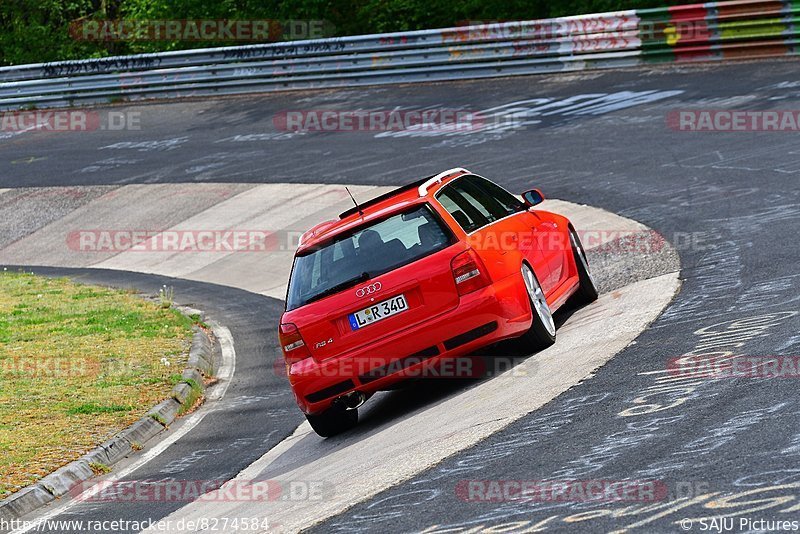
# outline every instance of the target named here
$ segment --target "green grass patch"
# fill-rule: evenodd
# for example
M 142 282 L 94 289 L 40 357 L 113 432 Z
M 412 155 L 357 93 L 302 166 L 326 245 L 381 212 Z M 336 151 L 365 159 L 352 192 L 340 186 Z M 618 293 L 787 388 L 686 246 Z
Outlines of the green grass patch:
M 90 462 L 89 465 L 95 475 L 98 476 L 104 474 L 110 473 L 112 469 L 108 465 L 98 462 Z
M 184 415 L 193 409 L 198 400 L 201 398 L 203 391 L 200 385 L 194 379 L 185 379 L 183 382 L 190 386 L 190 392 L 187 396 L 186 401 L 181 406 L 178 412 L 178 416 Z
M 152 413 L 148 415 L 154 420 L 162 425 L 166 427 L 167 425 L 167 421 L 158 413 Z
M 61 466 L 76 459 L 145 415 L 150 408 L 169 396 L 186 364 L 192 333 L 192 320 L 176 311 L 142 299 L 131 292 L 83 285 L 64 279 L 50 279 L 23 273 L 1 272 L 0 277 L 0 498 L 32 483 Z
M 73 408 L 68 409 L 66 412 L 67 415 L 76 415 L 80 414 L 84 415 L 93 414 L 102 414 L 120 412 L 127 412 L 133 410 L 133 406 L 126 406 L 111 404 L 113 405 L 100 405 L 92 403 L 82 404 Z

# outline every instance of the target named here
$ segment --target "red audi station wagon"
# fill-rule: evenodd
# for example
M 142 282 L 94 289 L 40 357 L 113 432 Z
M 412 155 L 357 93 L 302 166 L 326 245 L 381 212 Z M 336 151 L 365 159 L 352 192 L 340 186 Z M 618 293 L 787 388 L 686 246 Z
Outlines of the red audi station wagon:
M 301 237 L 290 278 L 286 306 L 278 331 L 289 380 L 299 406 L 316 433 L 327 438 L 357 425 L 357 410 L 374 392 L 385 390 L 408 377 L 501 340 L 516 338 L 531 352 L 555 343 L 556 329 L 552 314 L 571 297 L 586 303 L 597 299 L 598 295 L 582 245 L 568 218 L 533 208 L 545 199 L 535 188 L 518 197 L 490 181 L 459 167 L 398 189 L 340 214 L 340 219 L 319 224 Z

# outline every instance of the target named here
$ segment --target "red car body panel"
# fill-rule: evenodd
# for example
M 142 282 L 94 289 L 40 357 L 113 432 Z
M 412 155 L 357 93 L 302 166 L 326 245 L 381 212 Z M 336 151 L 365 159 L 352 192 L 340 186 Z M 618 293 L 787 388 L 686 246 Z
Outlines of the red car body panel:
M 578 271 L 569 243 L 569 221 L 560 215 L 532 209 L 496 221 L 472 233 L 467 233 L 434 196 L 437 192 L 460 177 L 473 174 L 463 171 L 445 177 L 422 196 L 416 188 L 402 192 L 337 221 L 329 221 L 316 226 L 301 238 L 299 255 L 338 236 L 418 205 L 429 204 L 455 236 L 454 244 L 421 259 L 334 294 L 283 313 L 281 323 L 295 325 L 308 351 L 308 357 L 298 361 L 287 360 L 288 377 L 298 405 L 305 414 L 317 414 L 326 411 L 337 398 L 354 391 L 370 395 L 448 359 L 458 358 L 501 340 L 520 336 L 529 329 L 533 318 L 528 295 L 519 270 L 524 261 L 531 266 L 540 282 L 552 311 L 557 310 L 579 287 Z M 466 250 L 476 251 L 491 278 L 491 284 L 460 297 L 450 262 Z M 351 329 L 347 316 L 370 305 L 401 294 L 406 296 L 408 310 L 358 330 Z M 376 292 L 361 295 L 358 289 L 377 288 Z M 383 373 L 387 366 L 389 370 L 403 368 L 401 373 Z M 418 362 L 410 366 L 394 365 L 404 361 Z

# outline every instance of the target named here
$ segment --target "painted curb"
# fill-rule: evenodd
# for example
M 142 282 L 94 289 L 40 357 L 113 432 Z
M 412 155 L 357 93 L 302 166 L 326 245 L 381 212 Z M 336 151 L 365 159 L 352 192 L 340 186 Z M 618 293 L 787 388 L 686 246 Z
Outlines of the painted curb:
M 594 376 L 602 367 L 636 341 L 664 311 L 680 291 L 680 256 L 676 247 L 656 231 L 636 221 L 599 209 L 573 211 L 576 205 L 552 201 L 542 208 L 569 217 L 581 236 L 587 237 L 584 243 L 594 274 L 605 288 L 598 302 L 573 311 L 568 321 L 560 327 L 557 344 L 523 360 L 501 374 L 432 402 L 414 406 L 402 417 L 379 423 L 371 430 L 338 436 L 333 443 L 323 444 L 306 422 L 221 487 L 222 491 L 265 477 L 282 484 L 295 480 L 318 480 L 337 488 L 335 497 L 322 500 L 222 503 L 201 499 L 184 505 L 162 519 L 176 524 L 211 517 L 231 517 L 268 516 L 272 525 L 280 525 L 282 532 L 303 532 L 414 477 L 421 476 L 447 458 L 476 446 L 493 434 L 547 405 L 570 389 Z M 156 534 L 153 527 L 142 532 Z M 600 270 L 593 262 L 603 262 Z M 361 469 L 352 470 L 355 461 Z M 574 213 L 562 213 L 569 207 Z M 604 239 L 591 239 L 592 234 Z M 443 416 L 449 424 L 442 425 Z
M 28 514 L 67 494 L 77 484 L 91 479 L 96 475 L 92 465 L 113 466 L 124 458 L 141 449 L 143 444 L 168 429 L 182 411 L 190 410 L 198 398 L 193 392 L 194 388 L 199 388 L 199 395 L 205 395 L 205 378 L 213 378 L 219 366 L 215 345 L 207 333 L 198 327 L 194 327 L 195 332 L 192 339 L 187 366 L 181 375 L 183 380 L 173 387 L 170 397 L 149 410 L 145 416 L 80 458 L 60 468 L 33 484 L 0 501 L 0 520 L 10 521 Z M 205 313 L 192 308 L 175 306 L 182 313 L 201 322 L 206 320 Z

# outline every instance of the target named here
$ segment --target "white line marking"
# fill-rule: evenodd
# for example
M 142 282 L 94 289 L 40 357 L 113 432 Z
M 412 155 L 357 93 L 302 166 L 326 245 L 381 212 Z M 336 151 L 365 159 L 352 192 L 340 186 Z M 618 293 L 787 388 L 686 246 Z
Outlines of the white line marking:
M 235 372 L 235 363 L 236 358 L 232 334 L 228 328 L 213 321 L 208 322 L 220 343 L 222 359 L 222 364 L 217 375 L 219 382 L 218 387 L 213 388 L 207 398 L 207 402 L 215 402 L 223 398 L 230 384 Z M 128 476 L 157 457 L 174 443 L 194 429 L 208 414 L 214 412 L 216 407 L 199 411 L 192 415 L 178 430 L 162 441 L 155 447 L 143 454 L 138 460 L 109 479 L 113 481 L 119 480 Z M 26 528 L 21 528 L 13 531 L 9 534 L 24 534 L 32 530 L 40 530 L 42 525 L 55 517 L 88 500 L 101 490 L 103 486 L 98 485 L 86 490 L 66 504 L 36 519 Z

